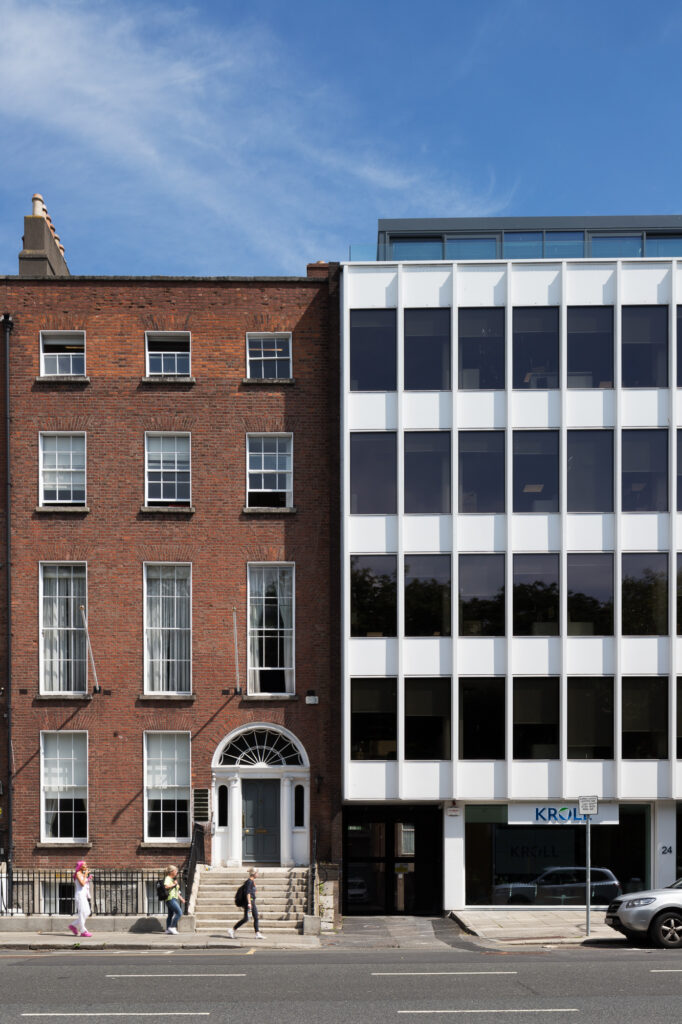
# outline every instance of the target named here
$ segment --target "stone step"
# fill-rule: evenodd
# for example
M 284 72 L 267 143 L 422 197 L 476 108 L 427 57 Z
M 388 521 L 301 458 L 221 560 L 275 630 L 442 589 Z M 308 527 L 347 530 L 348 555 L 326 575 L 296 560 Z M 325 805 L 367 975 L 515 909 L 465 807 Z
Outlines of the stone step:
M 260 923 L 263 931 L 270 930 L 283 931 L 300 932 L 300 925 L 297 921 L 283 920 L 267 920 L 263 919 Z M 218 930 L 225 931 L 236 923 L 234 918 L 229 920 L 225 919 L 213 919 L 196 922 L 196 931 Z M 252 924 L 250 921 L 241 928 L 238 934 L 248 934 L 247 929 L 252 930 Z
M 197 925 L 216 922 L 221 922 L 230 927 L 235 921 L 240 919 L 238 914 L 227 914 L 205 913 L 195 915 L 195 921 Z M 301 919 L 298 915 L 284 914 L 259 914 L 259 919 L 266 923 L 286 922 L 295 925 L 299 924 Z
M 265 901 L 258 899 L 257 904 L 260 913 L 265 913 L 271 910 L 275 910 L 279 912 L 287 910 L 299 913 L 305 913 L 307 905 L 306 901 L 290 901 L 286 900 L 276 901 L 273 900 Z M 231 901 L 220 902 L 198 898 L 196 902 L 195 906 L 196 912 L 205 912 L 214 909 L 223 913 L 225 912 L 232 913 L 240 909 Z

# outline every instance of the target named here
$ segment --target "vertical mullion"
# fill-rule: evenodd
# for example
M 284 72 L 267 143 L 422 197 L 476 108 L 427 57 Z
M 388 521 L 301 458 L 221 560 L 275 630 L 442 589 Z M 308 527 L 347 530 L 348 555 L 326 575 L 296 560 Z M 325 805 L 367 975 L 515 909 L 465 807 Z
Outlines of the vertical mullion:
M 616 290 L 613 327 L 614 339 L 614 382 L 615 386 L 614 421 L 614 583 L 614 633 L 613 656 L 614 698 L 614 741 L 615 797 L 620 800 L 622 795 L 622 590 L 622 402 L 622 264 L 620 260 L 616 263 Z
M 403 535 L 404 521 L 404 422 L 403 417 L 404 403 L 403 399 L 404 373 L 404 311 L 403 264 L 398 262 L 397 270 L 396 349 L 396 410 L 397 414 L 396 433 L 397 455 L 397 548 L 396 556 L 397 590 L 397 635 L 396 639 L 397 651 L 396 663 L 397 677 L 397 748 L 398 798 L 403 800 L 405 791 L 405 730 L 404 659 L 403 651 L 404 639 L 404 539 Z
M 451 509 L 451 636 L 450 640 L 451 656 L 451 798 L 456 800 L 458 791 L 459 745 L 459 687 L 458 664 L 459 631 L 458 540 L 459 494 L 459 452 L 458 391 L 459 385 L 458 364 L 458 293 L 457 264 L 453 263 L 451 267 L 451 447 L 452 504 Z
M 670 794 L 676 800 L 678 793 L 676 780 L 677 732 L 677 674 L 678 670 L 677 637 L 679 626 L 677 615 L 677 545 L 678 541 L 677 514 L 677 401 L 677 262 L 672 259 L 670 268 L 669 344 L 668 419 L 669 521 L 669 679 L 668 687 L 669 695 L 668 705 L 669 709 L 669 746 Z
M 505 662 L 506 728 L 505 741 L 507 798 L 513 799 L 513 658 L 514 646 L 513 623 L 513 405 L 513 324 L 512 320 L 513 282 L 511 262 L 506 262 L 505 341 L 505 525 L 505 619 L 506 655 Z
M 560 388 L 559 487 L 560 533 L 559 592 L 560 596 L 559 619 L 560 657 L 560 744 L 559 754 L 561 769 L 560 795 L 562 799 L 569 799 L 569 775 L 567 737 L 567 666 L 568 644 L 567 590 L 568 505 L 567 494 L 567 413 L 568 409 L 567 374 L 567 279 L 568 271 L 566 261 L 561 262 L 561 290 L 559 320 Z

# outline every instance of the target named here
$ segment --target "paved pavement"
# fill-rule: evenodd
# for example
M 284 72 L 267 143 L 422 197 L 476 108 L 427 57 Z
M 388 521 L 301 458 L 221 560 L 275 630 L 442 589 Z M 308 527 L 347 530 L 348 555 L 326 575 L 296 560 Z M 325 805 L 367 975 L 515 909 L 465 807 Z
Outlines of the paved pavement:
M 529 908 L 521 910 L 482 910 L 474 909 L 453 912 L 454 920 L 468 933 L 482 939 L 493 940 L 505 945 L 534 944 L 580 944 L 586 941 L 613 940 L 625 942 L 624 938 L 604 923 L 604 910 L 591 910 L 590 939 L 586 935 L 586 919 L 585 910 L 545 910 Z

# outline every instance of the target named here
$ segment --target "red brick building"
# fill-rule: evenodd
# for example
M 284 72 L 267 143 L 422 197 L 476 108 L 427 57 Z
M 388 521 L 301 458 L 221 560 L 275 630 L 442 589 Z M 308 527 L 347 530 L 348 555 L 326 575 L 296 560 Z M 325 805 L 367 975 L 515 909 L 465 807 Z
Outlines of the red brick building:
M 11 772 L 3 759 L 2 847 L 17 867 L 62 867 L 85 855 L 100 868 L 152 867 L 185 858 L 194 821 L 206 822 L 208 863 L 309 864 L 314 834 L 319 860 L 340 859 L 338 605 L 338 266 L 314 263 L 302 278 L 107 278 L 70 276 L 41 201 L 27 218 L 19 277 L 0 277 L 0 311 L 13 319 L 9 339 L 11 591 L 9 678 L 4 681 L 2 759 L 11 730 Z

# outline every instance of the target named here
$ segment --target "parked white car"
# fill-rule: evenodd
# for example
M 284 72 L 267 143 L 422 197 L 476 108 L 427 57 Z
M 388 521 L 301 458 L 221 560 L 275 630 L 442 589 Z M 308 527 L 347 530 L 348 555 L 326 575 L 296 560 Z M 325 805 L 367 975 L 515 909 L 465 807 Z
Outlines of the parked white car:
M 678 879 L 669 887 L 629 893 L 611 902 L 607 910 L 605 918 L 606 924 L 630 938 L 647 938 L 659 946 L 666 948 L 682 948 L 682 879 Z

